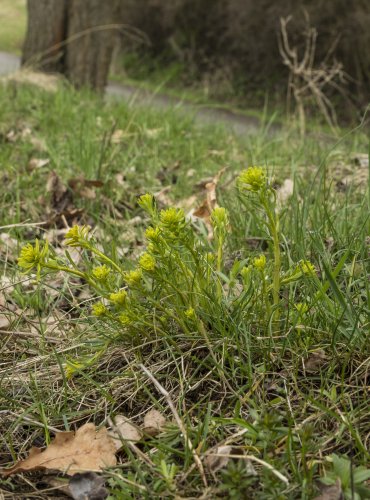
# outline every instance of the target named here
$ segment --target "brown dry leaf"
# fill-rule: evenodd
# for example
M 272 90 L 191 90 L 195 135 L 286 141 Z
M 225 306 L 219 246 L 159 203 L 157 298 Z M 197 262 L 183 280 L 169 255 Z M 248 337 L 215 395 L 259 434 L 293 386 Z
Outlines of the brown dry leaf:
M 209 470 L 214 473 L 223 468 L 226 467 L 230 459 L 229 455 L 232 454 L 233 447 L 229 445 L 219 446 L 214 452 L 207 454 L 205 459 L 205 463 Z
M 102 181 L 98 180 L 92 180 L 86 179 L 82 176 L 70 179 L 68 182 L 69 187 L 73 192 L 75 194 L 82 198 L 89 199 L 91 200 L 96 198 L 96 193 L 94 188 L 99 188 L 104 185 Z
M 122 441 L 128 441 L 132 443 L 135 443 L 141 440 L 143 435 L 141 429 L 131 422 L 131 420 L 126 417 L 122 415 L 115 416 L 115 426 L 113 430 L 109 431 L 109 435 L 111 439 L 116 451 L 120 450 L 123 445 Z
M 111 137 L 111 143 L 116 144 L 118 144 L 128 137 L 128 135 L 124 130 L 118 129 L 114 131 Z
M 10 233 L 3 232 L 1 233 L 0 234 L 0 241 L 1 245 L 0 246 L 0 250 L 2 254 L 8 253 L 10 255 L 14 254 L 17 255 L 18 241 L 17 239 L 13 238 L 8 234 Z
M 206 198 L 200 207 L 194 211 L 191 215 L 198 218 L 201 218 L 204 222 L 208 230 L 208 238 L 211 239 L 213 238 L 213 230 L 212 226 L 210 222 L 210 217 L 212 212 L 218 205 L 217 200 L 216 189 L 221 177 L 224 173 L 227 167 L 223 167 L 210 182 L 207 182 L 205 186 L 206 192 Z
M 50 163 L 50 159 L 40 158 L 31 158 L 28 163 L 26 169 L 29 172 L 42 168 Z
M 326 485 L 321 488 L 321 494 L 317 496 L 314 500 L 343 500 L 343 496 L 340 479 L 338 478 L 335 484 L 333 485 Z
M 151 436 L 155 436 L 161 432 L 162 432 L 166 424 L 166 419 L 160 412 L 155 409 L 151 409 L 144 417 L 143 429 L 142 429 L 145 434 Z
M 277 204 L 279 208 L 282 208 L 288 200 L 293 194 L 294 190 L 294 183 L 292 179 L 287 178 L 283 182 L 281 186 L 277 189 Z
M 166 186 L 158 192 L 154 194 L 156 200 L 159 205 L 168 206 L 174 205 L 172 200 L 168 195 L 172 188 L 172 186 Z
M 102 428 L 97 431 L 94 424 L 90 423 L 84 425 L 75 432 L 63 432 L 57 433 L 54 439 L 48 447 L 43 451 L 39 448 L 35 447 L 31 448 L 29 455 L 26 459 L 18 462 L 12 467 L 8 469 L 3 469 L 2 474 L 6 477 L 16 473 L 43 469 L 58 470 L 71 475 L 77 472 L 94 471 L 100 471 L 107 467 L 116 465 L 117 461 L 115 455 L 116 448 L 113 441 L 109 435 L 106 428 Z
M 45 139 L 37 137 L 30 137 L 29 141 L 31 144 L 35 149 L 36 150 L 40 152 L 44 152 L 47 151 L 47 147 Z
M 53 169 L 49 174 L 47 181 L 46 188 L 46 192 L 51 194 L 51 207 L 57 211 L 61 211 L 65 209 L 69 204 L 71 200 L 70 194 L 68 192 L 67 188 L 62 181 L 56 172 Z
M 311 373 L 315 373 L 319 371 L 326 362 L 327 358 L 327 357 L 324 350 L 322 349 L 317 349 L 309 354 L 308 358 L 304 361 L 304 367 L 305 371 Z
M 0 330 L 8 330 L 9 326 L 11 325 L 12 321 L 8 316 L 2 313 L 0 313 Z

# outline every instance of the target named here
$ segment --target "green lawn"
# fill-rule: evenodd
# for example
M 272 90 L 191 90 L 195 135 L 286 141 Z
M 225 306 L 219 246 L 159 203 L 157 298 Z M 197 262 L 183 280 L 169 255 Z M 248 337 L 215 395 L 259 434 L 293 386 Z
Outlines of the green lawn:
M 1 24 L 0 37 L 0 51 L 10 52 L 11 53 L 20 54 L 26 29 L 26 0 L 1 0 L 0 5 L 0 20 Z
M 63 87 L 56 93 L 47 93 L 32 87 L 0 87 L 0 189 L 2 308 L 0 384 L 1 468 L 25 457 L 32 445 L 46 446 L 56 430 L 75 430 L 87 422 L 105 426 L 117 415 L 124 415 L 140 426 L 147 411 L 156 407 L 169 422 L 160 434 L 126 447 L 118 454 L 118 465 L 103 472 L 112 498 L 199 498 L 314 499 L 319 493 L 322 478 L 335 483 L 339 476 L 346 498 L 369 498 L 364 482 L 370 475 L 360 468 L 369 463 L 368 371 L 369 367 L 369 219 L 370 197 L 366 161 L 369 141 L 361 128 L 336 141 L 314 129 L 304 142 L 294 130 L 285 129 L 271 137 L 265 129 L 256 135 L 237 139 L 221 127 L 200 127 L 172 110 L 162 112 L 112 103 Z M 65 229 L 77 223 L 90 225 L 96 238 L 96 250 L 88 248 L 81 259 L 72 246 L 66 265 L 96 278 L 96 266 L 107 262 L 116 287 L 135 265 L 147 246 L 146 238 L 153 237 L 155 264 L 140 261 L 144 275 L 142 288 L 126 286 L 132 304 L 121 322 L 93 316 L 91 305 L 110 288 L 104 282 L 99 291 L 90 290 L 78 274 L 50 273 L 38 282 L 36 275 L 24 276 L 16 263 L 21 247 L 45 236 L 56 251 L 52 262 L 62 260 Z M 137 198 L 147 192 L 154 193 L 160 210 L 173 203 L 187 211 L 200 205 L 205 197 L 204 180 L 215 176 L 223 167 L 227 167 L 217 187 L 217 201 L 228 210 L 229 223 L 209 241 L 206 228 L 199 219 L 183 224 L 180 212 L 154 213 L 152 223 Z M 295 180 L 293 195 L 279 206 L 279 243 L 274 245 L 271 221 L 257 203 L 256 193 L 237 193 L 235 178 L 250 165 L 261 165 L 269 174 L 268 193 L 278 192 L 285 179 Z M 48 498 L 50 485 L 41 473 L 0 479 L 1 493 L 10 498 L 30 497 Z M 144 233 L 149 224 L 157 224 L 167 238 L 156 251 L 155 233 Z M 233 455 L 223 467 L 208 466 L 210 453 Z M 272 283 L 278 253 L 280 260 L 280 291 Z M 313 272 L 300 272 L 298 263 L 309 262 L 315 267 Z M 184 428 L 180 430 L 170 403 L 174 406 Z M 171 225 L 181 218 L 178 235 Z M 110 260 L 105 260 L 93 252 L 103 252 Z M 158 383 L 169 393 L 165 397 L 158 388 Z M 220 233 L 226 240 L 220 249 Z M 141 365 L 153 376 L 156 386 Z

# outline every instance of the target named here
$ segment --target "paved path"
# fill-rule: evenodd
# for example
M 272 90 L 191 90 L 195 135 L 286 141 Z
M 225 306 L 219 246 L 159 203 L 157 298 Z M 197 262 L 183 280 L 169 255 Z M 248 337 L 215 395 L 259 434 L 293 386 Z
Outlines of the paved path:
M 128 102 L 132 105 L 149 107 L 150 106 L 160 109 L 174 109 L 182 115 L 186 114 L 192 116 L 197 123 L 204 124 L 219 124 L 224 126 L 229 130 L 242 137 L 248 135 L 258 132 L 261 127 L 260 121 L 255 117 L 251 117 L 224 109 L 219 107 L 210 107 L 197 105 L 169 96 L 165 94 L 155 93 L 137 88 L 133 86 L 110 82 L 106 90 L 107 95 L 114 99 L 124 100 Z M 3 52 L 0 52 L 0 76 L 5 76 L 20 69 L 20 58 L 14 55 Z M 275 125 L 269 129 L 272 133 L 278 127 Z

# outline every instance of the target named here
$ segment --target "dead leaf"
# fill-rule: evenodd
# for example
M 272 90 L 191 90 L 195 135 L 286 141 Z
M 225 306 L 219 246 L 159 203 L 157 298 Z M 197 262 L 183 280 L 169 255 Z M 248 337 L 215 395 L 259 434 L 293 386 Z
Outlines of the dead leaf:
M 29 172 L 42 168 L 50 163 L 50 159 L 40 158 L 31 158 L 28 163 L 26 169 Z
M 114 176 L 115 178 L 116 184 L 118 184 L 120 186 L 127 186 L 127 182 L 126 182 L 124 174 L 120 173 L 119 173 Z
M 121 142 L 126 138 L 127 138 L 128 134 L 124 131 L 120 129 L 116 129 L 111 136 L 111 143 L 115 144 L 119 144 Z
M 276 193 L 277 197 L 277 204 L 279 208 L 282 208 L 284 205 L 293 194 L 294 190 L 294 184 L 293 180 L 288 178 L 289 179 L 285 179 L 281 186 L 277 189 Z
M 251 461 L 243 457 L 243 453 L 240 448 L 234 447 L 230 445 L 224 445 L 216 448 L 216 450 L 207 452 L 205 460 L 205 463 L 211 473 L 215 473 L 221 469 L 226 467 L 230 460 L 235 460 L 238 455 L 245 462 L 246 472 L 250 475 L 257 475 L 255 470 Z
M 68 184 L 69 188 L 73 191 L 74 194 L 82 198 L 89 199 L 91 200 L 96 198 L 96 193 L 94 188 L 100 188 L 105 184 L 99 180 L 92 180 L 86 179 L 82 176 L 78 176 L 80 177 L 69 179 Z
M 206 197 L 202 204 L 199 208 L 192 212 L 192 216 L 199 218 L 203 220 L 208 230 L 208 238 L 211 239 L 213 238 L 213 229 L 210 221 L 210 217 L 212 212 L 218 205 L 217 200 L 216 189 L 221 177 L 224 173 L 227 167 L 223 167 L 210 182 L 206 183 L 205 187 L 206 191 Z
M 321 490 L 321 494 L 317 496 L 314 500 L 343 500 L 343 496 L 340 479 L 338 478 L 335 484 L 333 485 L 326 485 L 322 486 Z
M 357 166 L 362 168 L 366 168 L 366 170 L 369 166 L 369 154 L 367 153 L 353 153 L 355 154 L 351 154 L 350 158 L 353 163 Z
M 324 350 L 322 349 L 317 349 L 309 354 L 308 358 L 304 361 L 304 367 L 305 371 L 311 373 L 315 373 L 319 371 L 326 362 L 327 358 L 327 357 Z
M 47 151 L 47 147 L 45 139 L 37 137 L 30 137 L 29 141 L 31 144 L 35 149 L 36 150 L 40 152 L 44 152 Z
M 46 188 L 46 192 L 51 194 L 51 208 L 60 212 L 66 208 L 71 201 L 71 196 L 68 192 L 67 188 L 64 184 L 61 179 L 53 169 L 49 174 L 47 181 Z
M 173 205 L 173 201 L 172 200 L 168 195 L 172 188 L 172 186 L 166 186 L 158 192 L 154 194 L 156 200 L 160 207 L 161 205 L 165 207 Z
M 9 326 L 11 325 L 12 321 L 8 316 L 2 313 L 0 313 L 0 330 L 8 330 Z
M 155 436 L 161 432 L 162 432 L 166 424 L 166 419 L 160 412 L 155 409 L 151 409 L 144 417 L 143 430 L 144 434 L 151 436 Z
M 109 436 L 112 438 L 112 442 L 116 450 L 117 451 L 121 449 L 123 445 L 123 441 L 128 441 L 132 443 L 135 443 L 141 440 L 143 435 L 141 429 L 131 422 L 131 420 L 126 417 L 122 415 L 115 416 L 115 427 L 109 432 Z
M 104 487 L 105 481 L 102 477 L 93 472 L 89 471 L 90 472 L 78 473 L 73 476 L 69 482 L 69 492 L 74 500 L 104 500 L 109 495 L 108 490 Z
M 109 435 L 106 428 L 102 428 L 98 431 L 93 423 L 89 423 L 84 425 L 75 432 L 63 432 L 57 433 L 54 439 L 48 447 L 43 451 L 39 448 L 35 447 L 31 448 L 29 455 L 26 459 L 18 462 L 12 467 L 8 469 L 3 469 L 2 474 L 6 477 L 16 473 L 43 469 L 58 470 L 68 474 L 73 474 L 77 472 L 94 471 L 100 471 L 107 467 L 116 465 L 115 448 L 114 442 Z
M 219 446 L 214 452 L 207 454 L 205 459 L 205 463 L 209 470 L 214 473 L 223 468 L 226 467 L 230 459 L 229 455 L 232 454 L 233 447 L 229 445 Z

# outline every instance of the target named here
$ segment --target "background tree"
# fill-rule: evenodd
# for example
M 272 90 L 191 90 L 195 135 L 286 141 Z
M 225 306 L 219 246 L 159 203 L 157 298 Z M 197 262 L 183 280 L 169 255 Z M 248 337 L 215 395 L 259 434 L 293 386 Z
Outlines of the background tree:
M 22 55 L 22 65 L 31 67 L 50 72 L 59 72 L 67 76 L 70 81 L 77 87 L 87 86 L 101 92 L 105 87 L 114 46 L 119 25 L 115 24 L 119 16 L 120 0 L 54 0 L 27 0 L 28 20 L 27 32 Z

